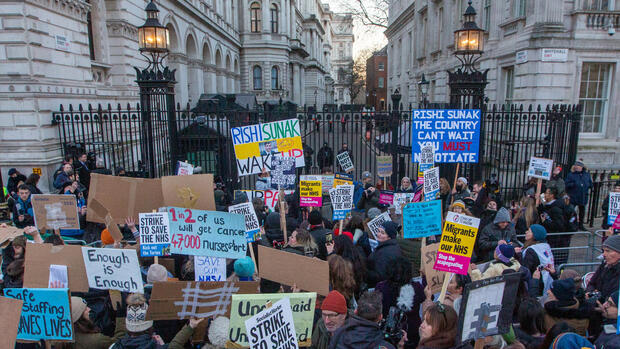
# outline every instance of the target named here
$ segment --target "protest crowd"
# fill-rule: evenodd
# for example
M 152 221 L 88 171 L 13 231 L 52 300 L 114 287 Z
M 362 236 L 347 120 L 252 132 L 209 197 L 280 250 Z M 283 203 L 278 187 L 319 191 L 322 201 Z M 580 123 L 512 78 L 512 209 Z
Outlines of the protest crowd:
M 620 277 L 620 234 L 604 219 L 605 237 L 601 263 L 588 278 L 571 269 L 557 270 L 567 259 L 567 255 L 554 255 L 553 249 L 570 246 L 570 235 L 551 235 L 581 230 L 592 181 L 583 163 L 577 161 L 568 172 L 556 165 L 548 179 L 525 182 L 521 200 L 506 203 L 501 196 L 501 184 L 495 176 L 487 180 L 459 177 L 453 181 L 435 175 L 437 188 L 427 191 L 424 182 L 433 178 L 401 178 L 396 189 L 380 179 L 386 175 L 354 168 L 347 144 L 338 154 L 325 148 L 317 151 L 316 161 L 324 166 L 320 175 L 296 175 L 305 168 L 287 160 L 254 172 L 255 187 L 230 193 L 222 179 L 193 168 L 189 176 L 164 177 L 156 186 L 165 187 L 168 180 L 183 184 L 187 193 L 180 202 L 170 203 L 164 187 L 160 205 L 139 203 L 156 185 L 125 177 L 123 169 L 106 170 L 91 153 L 67 158 L 52 178 L 56 192 L 43 194 L 37 187 L 38 175 L 25 176 L 12 168 L 6 190 L 13 221 L 2 225 L 2 322 L 19 328 L 14 348 L 268 348 L 418 348 L 431 349 L 502 348 L 620 348 L 617 332 Z M 67 196 L 74 202 L 76 214 L 54 207 L 36 203 L 47 197 Z M 122 183 L 139 183 L 137 190 L 126 192 Z M 267 203 L 265 192 L 272 191 L 274 199 Z M 109 204 L 111 196 L 118 196 L 117 205 Z M 7 299 L 21 301 L 13 309 Z

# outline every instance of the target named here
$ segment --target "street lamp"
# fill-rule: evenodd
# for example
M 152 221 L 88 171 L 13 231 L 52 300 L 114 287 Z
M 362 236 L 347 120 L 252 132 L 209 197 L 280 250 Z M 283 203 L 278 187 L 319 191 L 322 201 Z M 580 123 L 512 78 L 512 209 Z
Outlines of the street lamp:
M 471 0 L 467 3 L 469 4 L 463 16 L 464 20 L 463 27 L 454 32 L 455 48 L 455 54 L 463 65 L 465 70 L 474 71 L 473 66 L 480 57 L 483 52 L 484 44 L 484 30 L 478 27 L 475 21 L 476 17 L 476 11 L 472 6 L 472 2 Z
M 428 90 L 430 82 L 429 81 L 425 79 L 425 75 L 423 73 L 421 79 L 418 83 L 419 90 L 421 94 L 421 102 L 420 102 L 425 108 L 427 103 Z
M 149 65 L 148 69 L 152 67 L 154 71 L 158 71 L 164 59 L 169 53 L 169 30 L 161 24 L 158 19 L 158 9 L 154 2 L 151 0 L 145 9 L 147 16 L 145 23 L 142 26 L 138 27 L 138 36 L 139 50 L 142 55 L 147 58 Z
M 317 104 L 318 88 L 315 88 L 314 95 L 315 99 L 314 104 L 316 109 Z
M 391 96 L 393 108 L 393 110 L 398 110 L 400 109 L 399 106 L 402 96 L 400 93 L 398 88 L 396 88 L 396 89 L 392 95 Z

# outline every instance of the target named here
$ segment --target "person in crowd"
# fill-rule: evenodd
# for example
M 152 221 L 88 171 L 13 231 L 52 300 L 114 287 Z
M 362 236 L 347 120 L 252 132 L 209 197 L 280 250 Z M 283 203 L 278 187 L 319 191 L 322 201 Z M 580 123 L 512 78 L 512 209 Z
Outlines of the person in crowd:
M 263 199 L 259 197 L 257 197 L 252 199 L 252 204 L 254 208 L 260 226 L 264 226 L 264 224 L 266 217 L 268 213 L 268 209 L 264 203 Z
M 480 230 L 484 229 L 487 225 L 491 224 L 495 218 L 498 208 L 497 202 L 489 199 L 483 210 L 478 217 L 480 218 L 480 222 L 479 229 Z
M 602 246 L 604 260 L 595 272 L 587 286 L 586 292 L 593 292 L 597 291 L 601 293 L 602 299 L 607 299 L 614 291 L 618 290 L 618 286 L 620 282 L 620 235 L 615 235 L 606 239 Z
M 40 179 L 40 175 L 33 173 L 29 175 L 24 184 L 28 185 L 32 194 L 42 194 L 42 192 L 37 186 Z
M 531 275 L 540 267 L 542 272 L 542 280 L 544 284 L 544 292 L 546 292 L 551 286 L 552 279 L 545 267 L 553 267 L 554 263 L 554 257 L 550 246 L 546 241 L 547 231 L 542 225 L 536 224 L 532 224 L 525 234 L 525 242 L 522 248 L 516 248 L 517 255 L 516 255 L 522 266 L 528 269 Z
M 536 206 L 536 201 L 534 197 L 528 196 L 523 196 L 520 201 L 518 205 L 515 209 L 516 211 L 513 218 L 513 222 L 515 226 L 515 230 L 518 235 L 525 233 L 528 228 L 533 224 L 539 223 L 539 217 Z
M 300 228 L 296 228 L 292 233 L 289 238 L 288 245 L 284 249 L 284 251 L 306 256 L 309 257 L 314 257 L 318 255 L 318 248 L 311 234 L 307 230 Z
M 544 203 L 538 206 L 538 212 L 540 216 L 540 224 L 545 227 L 548 233 L 561 233 L 566 231 L 565 209 L 565 205 L 563 201 L 558 198 L 557 187 L 546 188 L 543 198 L 544 198 Z M 570 235 L 556 235 L 554 236 L 548 236 L 547 241 L 552 248 L 570 247 Z M 567 256 L 563 255 L 559 255 L 556 259 L 556 264 L 559 265 L 566 263 Z
M 439 192 L 440 194 L 440 198 L 442 202 L 442 211 L 443 213 L 447 212 L 449 206 L 452 201 L 451 196 L 452 196 L 451 192 L 451 188 L 449 182 L 444 178 L 440 178 L 440 183 L 439 181 L 440 188 Z
M 8 172 L 9 178 L 7 182 L 7 187 L 8 194 L 12 196 L 16 194 L 18 190 L 18 183 L 21 181 L 25 182 L 27 180 L 26 176 L 22 174 L 14 168 L 10 168 Z
M 113 175 L 113 172 L 105 167 L 105 162 L 104 158 L 100 156 L 96 156 L 94 169 L 90 172 L 93 173 L 108 175 Z M 121 168 L 124 173 L 124 168 L 122 167 L 117 167 L 117 169 Z M 118 175 L 119 171 L 115 171 L 116 175 Z
M 583 224 L 585 216 L 585 207 L 588 201 L 589 192 L 593 185 L 590 173 L 585 169 L 585 165 L 581 161 L 577 161 L 571 168 L 571 172 L 567 175 L 565 183 L 566 191 L 570 198 L 571 203 L 577 207 L 579 211 L 579 229 L 584 231 L 586 230 Z
M 18 288 L 22 287 L 23 283 L 24 262 L 26 245 L 27 241 L 26 237 L 23 235 L 15 238 L 2 252 L 2 273 L 4 277 L 2 285 L 3 288 Z
M 317 210 L 313 210 L 309 215 L 308 219 L 309 225 L 310 223 L 309 231 L 318 247 L 318 254 L 315 256 L 325 261 L 327 255 L 327 249 L 325 245 L 326 241 L 326 236 L 333 233 L 328 229 L 326 229 L 323 220 L 321 213 Z
M 546 331 L 545 322 L 545 312 L 543 307 L 536 298 L 524 298 L 521 302 L 518 309 L 518 318 L 519 326 L 514 326 L 515 337 L 528 349 L 538 349 L 544 340 Z
M 394 349 L 393 345 L 384 340 L 384 335 L 379 324 L 383 318 L 382 313 L 382 304 L 381 293 L 376 291 L 372 292 L 365 292 L 361 297 L 357 308 L 354 315 L 351 315 L 346 323 L 334 333 L 329 348 L 335 349 L 346 348 L 379 348 Z
M 438 303 L 430 306 L 423 314 L 423 321 L 419 329 L 420 339 L 417 349 L 472 349 L 471 345 L 467 342 L 457 344 L 458 316 L 456 312 L 452 307 Z
M 60 173 L 58 175 L 54 180 L 53 184 L 54 188 L 60 190 L 65 183 L 71 181 L 74 174 L 73 168 L 71 164 L 66 162 L 63 166 L 63 171 Z
M 75 168 L 75 170 L 79 177 L 81 183 L 86 189 L 88 191 L 90 184 L 90 177 L 91 169 L 88 164 L 87 153 L 83 152 L 78 155 L 78 162 Z
M 312 333 L 311 345 L 311 349 L 329 349 L 331 339 L 335 332 L 343 326 L 348 317 L 347 303 L 345 297 L 339 292 L 335 290 L 332 290 L 323 301 L 321 305 L 321 318 L 317 321 Z
M 356 287 L 355 294 L 355 298 L 358 299 L 362 292 L 366 290 L 366 285 L 365 278 L 367 270 L 366 267 L 366 256 L 363 249 L 359 246 L 355 246 L 352 240 L 345 236 L 339 236 L 334 237 L 333 249 L 332 253 L 340 256 L 351 263 Z
M 269 173 L 266 168 L 263 168 L 261 173 L 259 174 L 257 179 L 255 185 L 256 190 L 271 190 L 271 178 Z
M 492 224 L 487 225 L 480 233 L 476 243 L 477 247 L 475 249 L 478 262 L 479 261 L 487 261 L 493 258 L 493 253 L 498 245 L 507 244 L 516 244 L 517 240 L 514 228 L 511 224 L 511 220 L 509 211 L 503 207 L 498 210 Z
M 620 348 L 620 336 L 616 335 L 616 331 L 615 326 L 617 325 L 618 317 L 618 298 L 619 294 L 616 290 L 602 305 L 598 300 L 596 311 L 600 312 L 604 319 L 603 326 L 604 324 L 604 330 L 595 341 L 595 347 L 601 349 L 616 348 Z
M 305 163 L 305 172 L 306 174 L 310 174 L 312 169 L 314 152 L 313 148 L 308 145 L 307 143 L 303 142 L 302 145 Z
M 486 187 L 485 189 L 484 181 L 478 180 L 473 183 L 471 194 L 471 197 L 474 201 L 472 205 L 471 210 L 475 217 L 480 217 L 491 199 L 488 194 Z
M 122 166 L 118 166 L 114 168 L 114 175 L 117 176 L 122 177 L 127 176 L 127 173 L 124 167 Z
M 343 142 L 342 145 L 341 149 L 339 150 L 337 154 L 348 153 L 350 159 L 353 161 L 353 153 L 346 142 Z M 338 162 L 338 167 L 342 173 L 344 171 Z
M 455 187 L 452 191 L 452 200 L 456 201 L 459 200 L 463 201 L 466 198 L 470 198 L 471 194 L 468 188 L 468 182 L 466 178 L 464 177 L 459 177 L 456 182 L 456 186 Z
M 73 296 L 70 300 L 71 302 L 71 318 L 74 329 L 74 341 L 72 349 L 107 349 L 126 334 L 125 323 L 125 310 L 119 303 L 116 313 L 116 323 L 114 335 L 111 337 L 104 335 L 100 330 L 93 322 L 90 317 L 91 310 L 87 305 L 86 301 L 82 298 Z
M 606 194 L 608 195 L 603 199 L 602 206 L 603 217 L 601 227 L 604 229 L 609 229 L 613 224 L 612 225 L 608 224 L 609 204 L 609 200 L 610 194 Z M 620 193 L 620 181 L 616 181 L 611 191 L 612 192 L 616 193 Z
M 366 189 L 367 188 L 373 186 L 372 184 L 373 178 L 372 174 L 368 171 L 364 171 L 362 174 L 361 181 L 354 181 L 354 194 L 353 201 L 355 208 L 359 211 L 364 210 L 359 205 L 361 202 L 362 196 Z
M 565 182 L 561 175 L 562 171 L 562 167 L 561 166 L 557 166 L 553 169 L 552 174 L 550 179 L 546 184 L 547 188 L 551 187 L 555 187 L 556 188 L 558 193 L 561 195 L 565 192 L 566 188 L 565 186 Z
M 327 259 L 329 264 L 330 288 L 339 292 L 344 296 L 347 301 L 347 308 L 354 310 L 357 304 L 355 299 L 356 285 L 352 263 L 337 254 L 332 254 Z
M 382 178 L 378 178 L 376 182 L 376 189 L 380 191 L 384 190 L 388 190 L 393 191 L 394 189 L 394 188 L 390 182 L 390 181 L 385 182 Z
M 455 200 L 449 207 L 448 211 L 460 214 L 464 214 L 473 217 L 473 215 L 466 207 L 465 203 L 461 200 Z
M 353 215 L 346 226 L 345 226 L 344 230 L 353 233 L 353 242 L 356 247 L 360 249 L 364 257 L 368 256 L 371 252 L 368 232 L 365 231 L 363 218 L 358 215 Z
M 401 179 L 401 186 L 398 188 L 397 193 L 415 193 L 415 187 L 413 186 L 409 177 L 406 176 Z
M 376 233 L 376 238 L 379 243 L 375 250 L 369 255 L 367 266 L 368 266 L 367 281 L 369 288 L 373 287 L 379 282 L 387 279 L 388 276 L 387 271 L 390 267 L 394 259 L 402 255 L 402 253 L 396 239 L 398 228 L 397 224 L 391 221 L 385 221 Z
M 321 169 L 325 167 L 332 166 L 334 162 L 334 153 L 332 148 L 330 147 L 328 142 L 324 142 L 322 147 L 318 150 L 317 155 L 317 165 L 319 169 Z
M 365 211 L 366 212 L 373 208 L 378 208 L 379 206 L 380 191 L 371 183 L 372 177 L 369 172 L 364 172 L 363 176 L 364 182 L 364 189 L 361 195 L 360 199 L 357 204 L 357 208 Z M 366 179 L 370 178 L 370 180 Z
M 451 305 L 454 309 L 459 314 L 462 297 L 464 291 L 464 287 L 468 284 L 472 282 L 471 277 L 467 274 L 451 274 L 451 278 L 447 288 L 447 292 L 444 300 L 444 304 Z
M 508 270 L 518 272 L 521 266 L 519 262 L 514 258 L 515 252 L 515 247 L 508 243 L 501 243 L 496 246 L 494 253 L 494 260 L 490 262 L 487 268 L 484 272 L 481 272 L 474 263 L 470 263 L 470 267 L 469 274 L 473 281 L 499 276 Z
M 31 194 L 30 187 L 25 184 L 21 184 L 18 189 L 18 194 L 15 202 L 13 206 L 13 224 L 18 228 L 23 228 L 34 225 L 34 214 L 32 205 L 31 200 Z
M 588 328 L 589 317 L 593 308 L 584 303 L 580 303 L 575 297 L 575 282 L 571 279 L 565 279 L 563 280 L 554 280 L 551 287 L 547 292 L 547 299 L 544 305 L 546 314 L 545 319 L 546 328 L 550 328 L 558 322 L 565 322 L 575 329 L 575 332 L 581 335 L 585 335 Z
M 549 349 L 595 349 L 595 346 L 589 341 L 585 338 L 575 333 L 569 332 L 557 335 L 549 347 Z

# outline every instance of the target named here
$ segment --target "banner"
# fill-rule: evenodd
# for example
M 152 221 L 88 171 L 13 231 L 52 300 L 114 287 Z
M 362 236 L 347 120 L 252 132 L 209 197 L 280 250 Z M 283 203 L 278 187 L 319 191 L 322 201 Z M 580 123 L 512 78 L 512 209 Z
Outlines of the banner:
M 536 178 L 540 178 L 545 180 L 549 180 L 551 176 L 553 167 L 553 159 L 548 159 L 535 157 L 531 157 L 530 159 L 528 171 L 528 177 Z
M 171 240 L 171 253 L 175 254 L 218 257 L 236 259 L 243 258 L 247 251 L 247 246 L 244 217 L 240 215 L 215 211 L 207 211 L 186 209 L 174 207 L 166 208 L 170 214 Z
M 138 293 L 144 293 L 142 277 L 139 267 L 140 266 L 135 249 L 120 249 L 98 248 L 82 247 L 82 253 L 89 286 L 91 288 L 107 290 L 118 290 L 123 292 Z
M 337 159 L 339 164 L 343 171 L 347 172 L 348 173 L 353 171 L 354 170 L 354 166 L 348 152 L 343 152 L 338 154 L 337 155 Z
M 242 176 L 261 173 L 264 167 L 271 172 L 271 157 L 277 157 L 281 156 L 292 157 L 296 158 L 296 167 L 305 167 L 299 121 L 298 119 L 289 119 L 269 123 L 252 125 L 232 128 L 231 133 L 237 163 L 238 175 Z
M 296 177 L 295 168 L 296 170 L 296 162 L 295 158 L 291 157 L 271 157 L 271 185 L 273 189 L 278 190 L 280 189 L 293 190 L 295 189 Z
M 140 246 L 140 254 L 142 257 L 161 256 L 168 256 L 170 253 L 170 240 L 171 242 L 170 232 L 169 217 L 167 212 L 158 212 L 154 213 L 139 213 L 139 220 Z
M 376 234 L 378 230 L 381 226 L 382 229 L 382 223 L 387 221 L 391 221 L 390 217 L 388 213 L 389 212 L 384 212 L 367 223 L 367 226 L 369 230 L 372 234 L 375 239 L 376 239 Z
M 607 223 L 609 226 L 613 226 L 617 216 L 620 215 L 620 193 L 613 192 L 609 192 L 609 200 L 608 219 Z
M 31 197 L 31 202 L 34 214 L 34 218 L 35 226 L 39 229 L 50 229 L 54 230 L 59 229 L 80 229 L 76 197 L 73 195 L 64 195 L 60 194 L 56 195 L 48 194 L 33 194 Z
M 377 173 L 378 177 L 382 177 L 383 178 L 391 176 L 393 172 L 392 166 L 393 162 L 392 156 L 377 156 L 376 160 L 377 164 Z
M 437 260 L 434 267 L 437 270 L 462 274 L 467 274 L 474 245 L 480 222 L 478 218 L 468 216 L 448 211 L 437 256 Z
M 394 200 L 394 193 L 393 191 L 383 190 L 381 192 L 380 190 L 379 200 L 379 204 L 390 205 L 392 205 Z
M 194 256 L 194 267 L 195 281 L 226 281 L 226 258 L 213 257 L 199 256 Z
M 338 187 L 331 189 L 329 193 L 332 205 L 333 213 L 333 221 L 345 219 L 347 214 L 351 211 L 353 206 L 354 185 L 342 185 Z
M 185 175 L 192 175 L 194 170 L 194 166 L 186 162 L 178 161 L 177 164 L 177 172 L 176 174 L 180 176 Z
M 0 337 L 0 348 L 14 348 L 18 332 L 18 329 L 21 322 L 21 313 L 23 304 L 22 300 L 4 297 L 0 296 L 0 315 L 0 327 L 3 333 Z
M 273 211 L 278 204 L 278 190 L 235 190 L 235 195 L 236 197 L 238 192 L 245 192 L 250 202 L 252 202 L 254 198 L 261 198 L 266 206 Z M 294 193 L 294 190 L 284 190 L 285 195 L 289 195 Z
M 435 154 L 433 145 L 429 143 L 425 143 L 427 144 L 421 147 L 418 169 L 417 183 L 421 185 L 424 179 L 423 175 L 426 170 L 433 168 L 434 164 L 434 160 Z
M 246 238 L 248 243 L 253 242 L 260 239 L 260 227 L 259 222 L 252 203 L 250 202 L 246 202 L 240 204 L 229 206 L 228 211 L 233 214 L 239 214 L 244 216 Z
M 294 324 L 290 301 L 286 296 L 270 307 L 263 310 L 259 313 L 245 321 L 246 332 L 248 335 L 249 344 L 250 348 L 255 349 L 271 348 L 276 349 L 298 349 L 297 337 Z
M 436 243 L 435 243 L 421 247 L 421 263 L 423 264 L 423 268 L 427 283 L 430 287 L 433 294 L 437 293 L 441 291 L 444 279 L 446 273 L 433 269 L 436 261 L 436 257 L 439 246 L 440 245 Z
M 352 185 L 353 183 L 353 176 L 349 174 L 337 173 L 335 175 L 334 173 L 334 178 L 333 187 L 337 187 L 341 185 Z
M 420 162 L 421 147 L 431 142 L 436 153 L 434 159 L 436 163 L 478 163 L 481 114 L 481 110 L 463 110 L 444 110 L 413 110 L 412 115 L 412 150 L 413 162 Z
M 321 179 L 317 176 L 300 176 L 300 206 L 305 207 L 311 206 L 314 207 L 318 207 L 322 206 L 322 184 Z
M 73 325 L 72 323 L 68 289 L 22 288 L 4 288 L 4 294 L 6 297 L 23 301 L 17 336 L 17 340 L 40 341 L 38 340 L 73 341 Z M 3 313 L 2 317 L 10 316 Z
M 404 238 L 418 238 L 432 236 L 441 234 L 442 214 L 442 205 L 441 200 L 434 200 L 434 201 L 410 203 L 405 206 L 403 212 L 403 226 Z
M 314 312 L 316 300 L 316 293 L 276 293 L 274 294 L 253 294 L 249 295 L 241 294 L 236 294 L 232 296 L 232 310 L 230 316 L 229 337 L 229 341 L 237 347 L 247 347 L 249 344 L 245 321 L 267 308 L 266 305 L 268 302 L 275 303 L 282 299 L 289 299 L 298 345 L 305 347 L 310 346 L 313 328 Z
M 399 215 L 402 214 L 402 207 L 408 203 L 412 202 L 415 197 L 415 193 L 395 193 L 393 199 L 393 204 L 395 208 L 395 214 Z
M 436 199 L 440 189 L 439 176 L 439 167 L 434 167 L 423 172 L 424 184 L 423 188 L 424 192 L 424 201 L 430 201 Z

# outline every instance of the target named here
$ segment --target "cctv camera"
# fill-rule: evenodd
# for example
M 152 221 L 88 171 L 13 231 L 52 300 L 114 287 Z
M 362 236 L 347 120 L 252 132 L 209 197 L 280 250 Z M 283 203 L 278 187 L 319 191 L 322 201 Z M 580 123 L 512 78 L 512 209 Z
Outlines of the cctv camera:
M 615 33 L 615 27 L 613 25 L 609 25 L 608 34 L 609 36 L 613 36 Z

